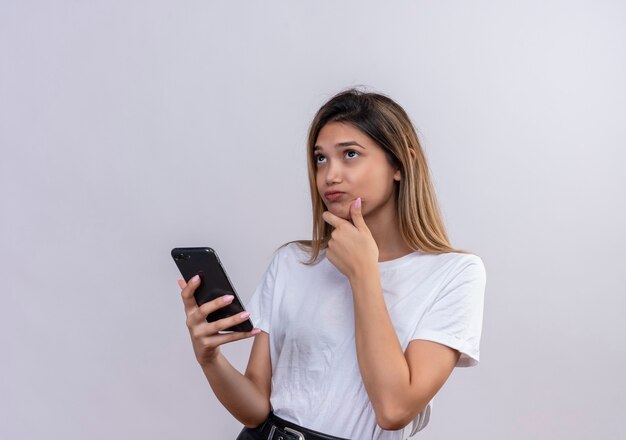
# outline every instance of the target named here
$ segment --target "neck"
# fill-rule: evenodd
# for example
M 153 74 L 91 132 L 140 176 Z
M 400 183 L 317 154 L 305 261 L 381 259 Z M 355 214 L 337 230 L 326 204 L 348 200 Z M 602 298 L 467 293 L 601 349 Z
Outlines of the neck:
M 397 214 L 397 207 L 393 197 L 389 202 L 375 212 L 370 212 L 364 219 L 379 249 L 379 262 L 397 259 L 414 251 L 412 250 L 404 240 L 400 232 L 399 222 Z

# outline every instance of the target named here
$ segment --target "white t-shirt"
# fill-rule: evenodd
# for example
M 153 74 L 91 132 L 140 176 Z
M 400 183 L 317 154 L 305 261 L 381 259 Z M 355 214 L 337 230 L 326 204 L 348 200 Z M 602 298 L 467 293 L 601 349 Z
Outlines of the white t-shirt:
M 429 420 L 432 402 L 404 429 L 393 431 L 382 430 L 376 423 L 375 415 L 360 374 L 356 353 L 353 300 L 350 282 L 326 257 L 326 251 L 322 250 L 317 263 L 309 267 L 299 262 L 308 260 L 308 254 L 294 242 L 275 252 L 270 264 L 246 307 L 254 325 L 269 334 L 272 372 L 271 406 L 277 416 L 313 430 L 345 438 L 363 440 L 404 440 L 425 427 Z M 486 277 L 482 258 L 471 254 L 449 253 L 437 255 L 416 251 L 397 259 L 378 263 L 385 303 L 404 352 L 413 339 L 431 340 L 454 348 L 462 352 L 456 367 L 472 366 L 478 364 Z

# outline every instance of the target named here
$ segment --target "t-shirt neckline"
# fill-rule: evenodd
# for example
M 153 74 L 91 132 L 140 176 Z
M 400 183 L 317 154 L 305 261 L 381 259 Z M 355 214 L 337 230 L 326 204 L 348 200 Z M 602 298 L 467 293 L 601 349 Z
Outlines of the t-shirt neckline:
M 416 250 L 401 257 L 390 260 L 378 262 L 379 269 L 386 269 L 398 267 L 400 265 L 402 265 L 416 256 L 422 252 L 418 250 Z

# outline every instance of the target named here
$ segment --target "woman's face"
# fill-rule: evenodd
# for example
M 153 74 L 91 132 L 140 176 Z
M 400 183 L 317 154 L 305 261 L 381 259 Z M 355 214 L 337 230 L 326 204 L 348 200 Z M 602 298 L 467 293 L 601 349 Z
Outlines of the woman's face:
M 328 210 L 341 218 L 350 219 L 350 205 L 360 196 L 362 200 L 362 212 L 364 217 L 381 212 L 395 213 L 395 188 L 394 181 L 400 181 L 401 173 L 390 164 L 383 149 L 364 133 L 349 123 L 330 122 L 321 129 L 318 135 L 314 152 L 316 168 L 316 180 L 317 188 Z M 330 191 L 337 191 L 342 193 L 335 197 L 325 194 Z

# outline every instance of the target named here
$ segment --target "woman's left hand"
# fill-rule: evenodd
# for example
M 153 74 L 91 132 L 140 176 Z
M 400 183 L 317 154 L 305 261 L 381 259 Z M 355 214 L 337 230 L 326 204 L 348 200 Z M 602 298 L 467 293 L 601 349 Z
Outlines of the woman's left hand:
M 350 205 L 350 212 L 352 223 L 327 211 L 322 214 L 322 218 L 328 223 L 334 227 L 326 252 L 326 256 L 337 268 L 341 272 L 350 279 L 359 275 L 362 271 L 377 267 L 379 253 L 377 245 L 362 215 L 360 203 L 360 197 Z

